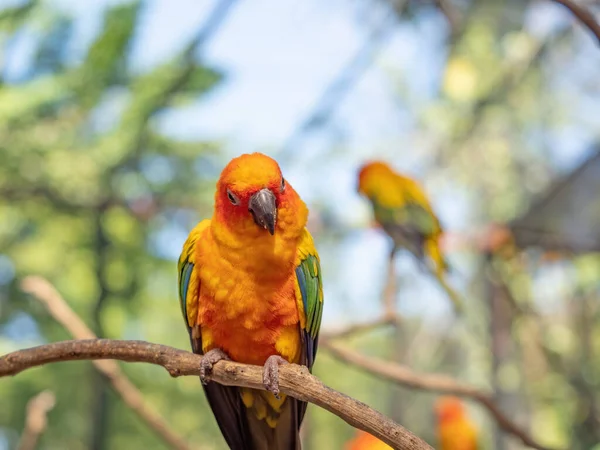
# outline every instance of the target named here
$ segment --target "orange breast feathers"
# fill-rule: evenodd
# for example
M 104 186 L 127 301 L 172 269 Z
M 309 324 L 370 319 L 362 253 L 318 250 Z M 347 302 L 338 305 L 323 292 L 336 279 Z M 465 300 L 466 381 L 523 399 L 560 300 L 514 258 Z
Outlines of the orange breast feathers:
M 205 262 L 199 264 L 200 287 L 197 323 L 201 328 L 204 353 L 216 347 L 225 351 L 233 360 L 250 364 L 262 365 L 270 355 L 279 354 L 291 362 L 297 362 L 300 355 L 300 334 L 298 326 L 299 318 L 294 286 L 295 278 L 293 267 L 276 275 L 269 275 L 256 270 L 243 270 L 222 253 L 211 237 L 210 229 L 206 229 L 207 238 L 197 247 L 196 260 Z
M 263 365 L 269 356 L 277 354 L 291 362 L 299 362 L 301 352 L 299 305 L 303 302 L 299 295 L 295 273 L 298 262 L 298 246 L 304 234 L 308 210 L 291 186 L 286 185 L 275 162 L 271 158 L 260 159 L 254 154 L 254 167 L 247 164 L 233 165 L 224 171 L 217 185 L 215 211 L 212 220 L 199 223 L 196 231 L 199 237 L 196 241 L 194 258 L 199 287 L 195 306 L 187 312 L 197 314 L 191 318 L 200 328 L 203 352 L 216 348 L 222 349 L 234 360 L 245 363 Z M 266 187 L 273 193 L 277 211 L 271 223 L 261 223 L 262 229 L 248 212 L 248 204 L 251 195 Z
M 475 426 L 467 416 L 464 407 L 458 398 L 452 397 L 441 397 L 436 404 L 436 409 L 438 424 L 438 432 L 439 446 L 440 450 L 478 450 L 477 430 Z

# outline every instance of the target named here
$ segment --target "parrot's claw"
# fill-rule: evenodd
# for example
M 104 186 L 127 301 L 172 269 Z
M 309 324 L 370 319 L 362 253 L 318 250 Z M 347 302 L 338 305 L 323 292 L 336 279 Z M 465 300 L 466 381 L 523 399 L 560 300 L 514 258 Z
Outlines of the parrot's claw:
M 279 366 L 289 363 L 285 359 L 278 355 L 271 355 L 266 361 L 263 367 L 263 383 L 266 389 L 272 393 L 275 397 L 275 398 L 279 399 Z
M 216 348 L 207 352 L 202 358 L 200 366 L 200 381 L 205 385 L 210 381 L 205 378 L 212 372 L 213 365 L 222 360 L 230 360 L 229 356 L 222 350 L 218 348 Z

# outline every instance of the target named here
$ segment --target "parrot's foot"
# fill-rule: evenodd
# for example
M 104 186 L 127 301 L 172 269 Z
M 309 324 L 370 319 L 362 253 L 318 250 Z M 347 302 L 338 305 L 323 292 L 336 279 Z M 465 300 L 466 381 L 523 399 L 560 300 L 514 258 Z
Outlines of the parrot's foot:
M 279 366 L 289 363 L 285 359 L 278 355 L 271 355 L 266 361 L 263 367 L 263 383 L 266 389 L 272 393 L 279 400 Z
M 222 360 L 230 360 L 229 356 L 222 350 L 218 348 L 216 348 L 209 351 L 204 355 L 203 355 L 200 367 L 200 377 L 202 384 L 207 385 L 208 381 L 206 378 L 212 371 L 213 365 Z

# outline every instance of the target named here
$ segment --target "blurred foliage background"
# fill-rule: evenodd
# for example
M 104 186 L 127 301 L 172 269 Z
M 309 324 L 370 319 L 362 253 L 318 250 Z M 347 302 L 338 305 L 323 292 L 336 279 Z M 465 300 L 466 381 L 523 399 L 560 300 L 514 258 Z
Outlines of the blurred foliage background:
M 544 445 L 585 450 L 600 447 L 600 161 L 597 155 L 600 130 L 600 52 L 592 35 L 553 1 L 466 0 L 456 1 L 349 0 L 293 2 L 53 0 L 3 1 L 0 8 L 0 352 L 71 337 L 36 302 L 19 291 L 20 278 L 34 273 L 48 278 L 99 336 L 143 340 L 189 348 L 177 301 L 175 260 L 189 229 L 211 213 L 214 184 L 222 166 L 238 153 L 259 150 L 278 158 L 287 177 L 311 207 L 310 228 L 317 242 L 325 275 L 324 329 L 378 317 L 385 280 L 389 241 L 372 227 L 368 205 L 356 195 L 356 169 L 364 159 L 382 158 L 422 180 L 447 230 L 445 245 L 454 270 L 451 281 L 469 305 L 465 319 L 455 320 L 443 291 L 404 254 L 397 259 L 398 310 L 404 318 L 401 334 L 382 329 L 347 341 L 361 352 L 402 362 L 421 372 L 444 372 L 494 392 L 499 404 Z M 166 447 L 107 387 L 88 362 L 49 365 L 0 382 L 0 448 L 14 448 L 24 424 L 26 402 L 45 388 L 57 394 L 39 449 L 161 449 Z M 123 364 L 124 371 L 179 434 L 200 449 L 225 448 L 204 398 L 198 379 L 171 379 L 161 368 Z M 322 350 L 315 371 L 326 383 L 388 414 L 435 446 L 434 394 L 398 388 L 335 360 Z M 340 448 L 355 432 L 336 417 L 311 406 L 305 426 L 305 442 L 308 449 Z M 522 444 L 501 434 L 482 408 L 469 403 L 469 411 L 480 429 L 483 449 L 519 449 Z M 498 231 L 508 228 L 514 238 L 497 246 Z M 595 12 L 599 3 L 581 0 Z

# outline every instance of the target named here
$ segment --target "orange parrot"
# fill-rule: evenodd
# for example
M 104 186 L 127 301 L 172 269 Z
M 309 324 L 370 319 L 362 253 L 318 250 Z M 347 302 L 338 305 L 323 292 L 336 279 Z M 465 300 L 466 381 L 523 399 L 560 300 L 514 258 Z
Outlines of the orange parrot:
M 392 450 L 392 447 L 383 442 L 372 435 L 362 430 L 358 430 L 355 438 L 346 444 L 345 450 Z
M 215 206 L 212 219 L 203 220 L 192 230 L 184 245 L 178 265 L 180 303 L 194 352 L 202 355 L 201 378 L 208 401 L 227 444 L 234 450 L 252 450 L 301 449 L 299 430 L 308 404 L 279 394 L 278 367 L 289 362 L 301 364 L 311 369 L 316 355 L 323 303 L 320 261 L 311 236 L 306 228 L 308 209 L 291 185 L 286 182 L 276 161 L 260 152 L 235 157 L 224 169 L 216 185 Z M 263 381 L 267 391 L 225 386 L 206 382 L 206 376 L 220 359 L 230 359 L 237 362 L 264 366 Z
M 454 397 L 442 397 L 436 403 L 436 409 L 438 425 L 438 438 L 440 446 L 440 450 L 478 450 L 477 434 L 476 427 L 467 416 L 463 405 L 459 399 Z
M 371 204 L 376 221 L 393 240 L 392 257 L 399 248 L 404 248 L 409 251 L 432 272 L 453 302 L 457 311 L 462 310 L 462 302 L 453 289 L 447 284 L 445 277 L 449 267 L 440 248 L 440 239 L 443 233 L 442 228 L 423 189 L 416 181 L 408 177 L 397 173 L 385 163 L 376 161 L 367 163 L 360 168 L 358 176 L 358 192 L 368 198 Z M 432 264 L 426 263 L 427 258 Z

